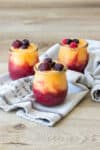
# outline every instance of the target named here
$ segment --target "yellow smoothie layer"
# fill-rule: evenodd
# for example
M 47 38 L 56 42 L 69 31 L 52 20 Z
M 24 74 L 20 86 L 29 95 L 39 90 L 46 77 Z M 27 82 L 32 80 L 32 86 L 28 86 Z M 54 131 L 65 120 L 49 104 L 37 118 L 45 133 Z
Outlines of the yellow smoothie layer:
M 27 49 L 23 49 L 19 48 L 20 49 L 16 49 L 12 47 L 11 48 L 11 53 L 10 60 L 17 65 L 23 65 L 27 63 L 27 64 L 31 66 L 37 62 L 38 58 L 38 50 L 37 52 L 38 49 L 36 45 L 32 43 L 31 43 Z
M 34 85 L 35 89 L 37 89 L 41 91 L 42 93 L 53 92 L 51 93 L 56 93 L 60 91 L 66 90 L 67 86 L 66 75 L 65 76 L 65 71 L 56 71 L 50 70 L 52 71 L 37 71 L 34 78 Z

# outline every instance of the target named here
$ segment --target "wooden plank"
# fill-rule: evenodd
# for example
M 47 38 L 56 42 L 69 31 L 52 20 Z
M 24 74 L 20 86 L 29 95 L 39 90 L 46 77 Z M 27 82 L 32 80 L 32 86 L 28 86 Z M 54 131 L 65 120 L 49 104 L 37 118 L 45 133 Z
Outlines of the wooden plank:
M 10 9 L 6 8 L 8 9 L 0 9 L 0 25 L 1 23 L 0 30 L 1 35 L 0 44 L 0 53 L 2 57 L 0 57 L 0 62 L 4 61 L 8 62 L 8 51 L 11 43 L 14 39 L 18 39 L 28 38 L 38 44 L 40 51 L 45 50 L 53 44 L 59 41 L 63 37 L 80 37 L 89 39 L 93 39 L 100 40 L 100 35 L 99 37 L 100 30 L 99 25 L 100 27 L 100 18 L 99 20 L 100 9 L 98 8 L 85 8 L 87 9 L 81 8 L 59 8 L 49 8 L 28 9 L 22 8 L 18 10 L 19 9 Z
M 11 0 L 0 0 L 0 7 L 3 8 L 11 8 L 11 7 L 15 8 L 19 7 L 17 8 L 39 8 L 37 7 L 42 8 L 48 8 L 46 7 L 51 8 L 57 8 L 72 7 L 86 7 L 84 8 L 89 7 L 99 7 L 100 5 L 100 1 L 98 0 L 93 1 L 89 0 L 71 0 L 69 1 L 65 0 L 67 1 L 63 0 L 42 0 L 36 1 L 32 0 L 34 1 L 30 0 L 27 1 L 23 0 L 13 0 L 15 1 Z

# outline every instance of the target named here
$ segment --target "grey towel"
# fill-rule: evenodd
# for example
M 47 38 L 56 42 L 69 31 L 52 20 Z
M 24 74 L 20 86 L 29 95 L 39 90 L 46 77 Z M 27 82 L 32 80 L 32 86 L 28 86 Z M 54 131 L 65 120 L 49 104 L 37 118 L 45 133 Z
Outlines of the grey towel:
M 35 102 L 34 94 L 32 92 L 32 84 L 33 80 L 34 80 L 32 76 L 28 77 L 13 81 L 11 81 L 8 74 L 6 74 L 0 77 L 0 82 L 2 79 L 3 85 L 4 86 L 0 86 L 0 108 L 4 110 L 5 111 L 11 111 L 17 109 L 17 115 L 26 119 L 40 123 L 44 125 L 51 126 L 52 126 L 66 115 L 81 101 L 83 97 L 87 94 L 88 90 L 86 87 L 80 84 L 73 84 L 69 82 L 68 86 L 69 88 L 68 92 L 68 96 L 65 98 L 65 102 L 61 105 L 54 107 L 51 108 L 43 106 Z

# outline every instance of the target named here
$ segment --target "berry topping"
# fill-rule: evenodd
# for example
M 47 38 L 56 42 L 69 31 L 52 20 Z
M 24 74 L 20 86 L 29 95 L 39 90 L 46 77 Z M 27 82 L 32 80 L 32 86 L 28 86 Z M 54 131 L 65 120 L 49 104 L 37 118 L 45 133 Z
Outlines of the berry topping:
M 29 40 L 25 39 L 22 41 L 23 45 L 25 45 L 29 46 L 30 43 Z
M 22 42 L 19 40 L 17 40 L 12 43 L 13 48 L 20 48 L 22 46 Z
M 52 62 L 52 58 L 46 58 L 45 57 L 44 62 L 51 64 Z
M 71 39 L 67 39 L 67 44 L 69 44 L 73 41 Z
M 76 42 L 71 42 L 70 45 L 71 48 L 77 48 L 78 46 Z
M 28 46 L 27 45 L 23 45 L 22 44 L 21 49 L 27 49 Z
M 57 63 L 53 62 L 51 63 L 51 67 L 55 67 L 53 66 Z
M 60 42 L 63 44 L 67 44 L 67 39 L 65 38 Z
M 25 39 L 22 41 L 22 47 L 20 48 L 24 49 L 28 48 L 28 47 L 30 44 L 29 40 Z
M 50 64 L 45 62 L 40 64 L 39 63 L 38 69 L 41 71 L 47 71 L 51 69 Z
M 53 68 L 58 71 L 62 71 L 64 69 L 64 65 L 59 63 L 56 63 Z
M 70 39 L 64 38 L 61 43 L 64 44 L 70 44 L 72 41 L 72 39 Z
M 74 42 L 78 44 L 79 42 L 79 40 L 77 39 L 73 39 L 73 43 Z

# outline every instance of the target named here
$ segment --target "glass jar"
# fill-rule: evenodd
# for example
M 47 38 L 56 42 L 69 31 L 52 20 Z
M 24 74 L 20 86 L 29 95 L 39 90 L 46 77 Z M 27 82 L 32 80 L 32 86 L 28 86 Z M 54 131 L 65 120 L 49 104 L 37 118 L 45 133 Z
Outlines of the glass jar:
M 33 70 L 34 65 L 38 62 L 38 49 L 36 45 L 36 47 L 31 44 L 28 49 L 13 49 L 12 51 L 12 48 L 10 49 L 9 56 L 8 68 L 10 76 L 13 80 L 17 79 L 31 75 L 35 74 L 34 73 L 34 68 Z
M 60 49 L 58 55 L 58 60 L 66 66 L 68 67 L 66 68 L 73 70 L 81 72 L 84 72 L 84 70 L 88 62 L 88 54 L 87 50 L 88 44 L 85 40 L 81 39 L 79 39 L 79 42 L 78 47 L 74 48 L 72 48 L 67 44 L 64 45 L 60 43 Z
M 53 106 L 63 103 L 65 99 L 67 92 L 68 87 L 67 84 L 66 74 L 66 70 L 60 71 L 53 70 L 47 71 L 39 71 L 37 68 L 37 64 L 35 67 L 35 74 L 33 84 L 33 92 L 37 102 L 38 102 L 43 105 L 48 106 Z

